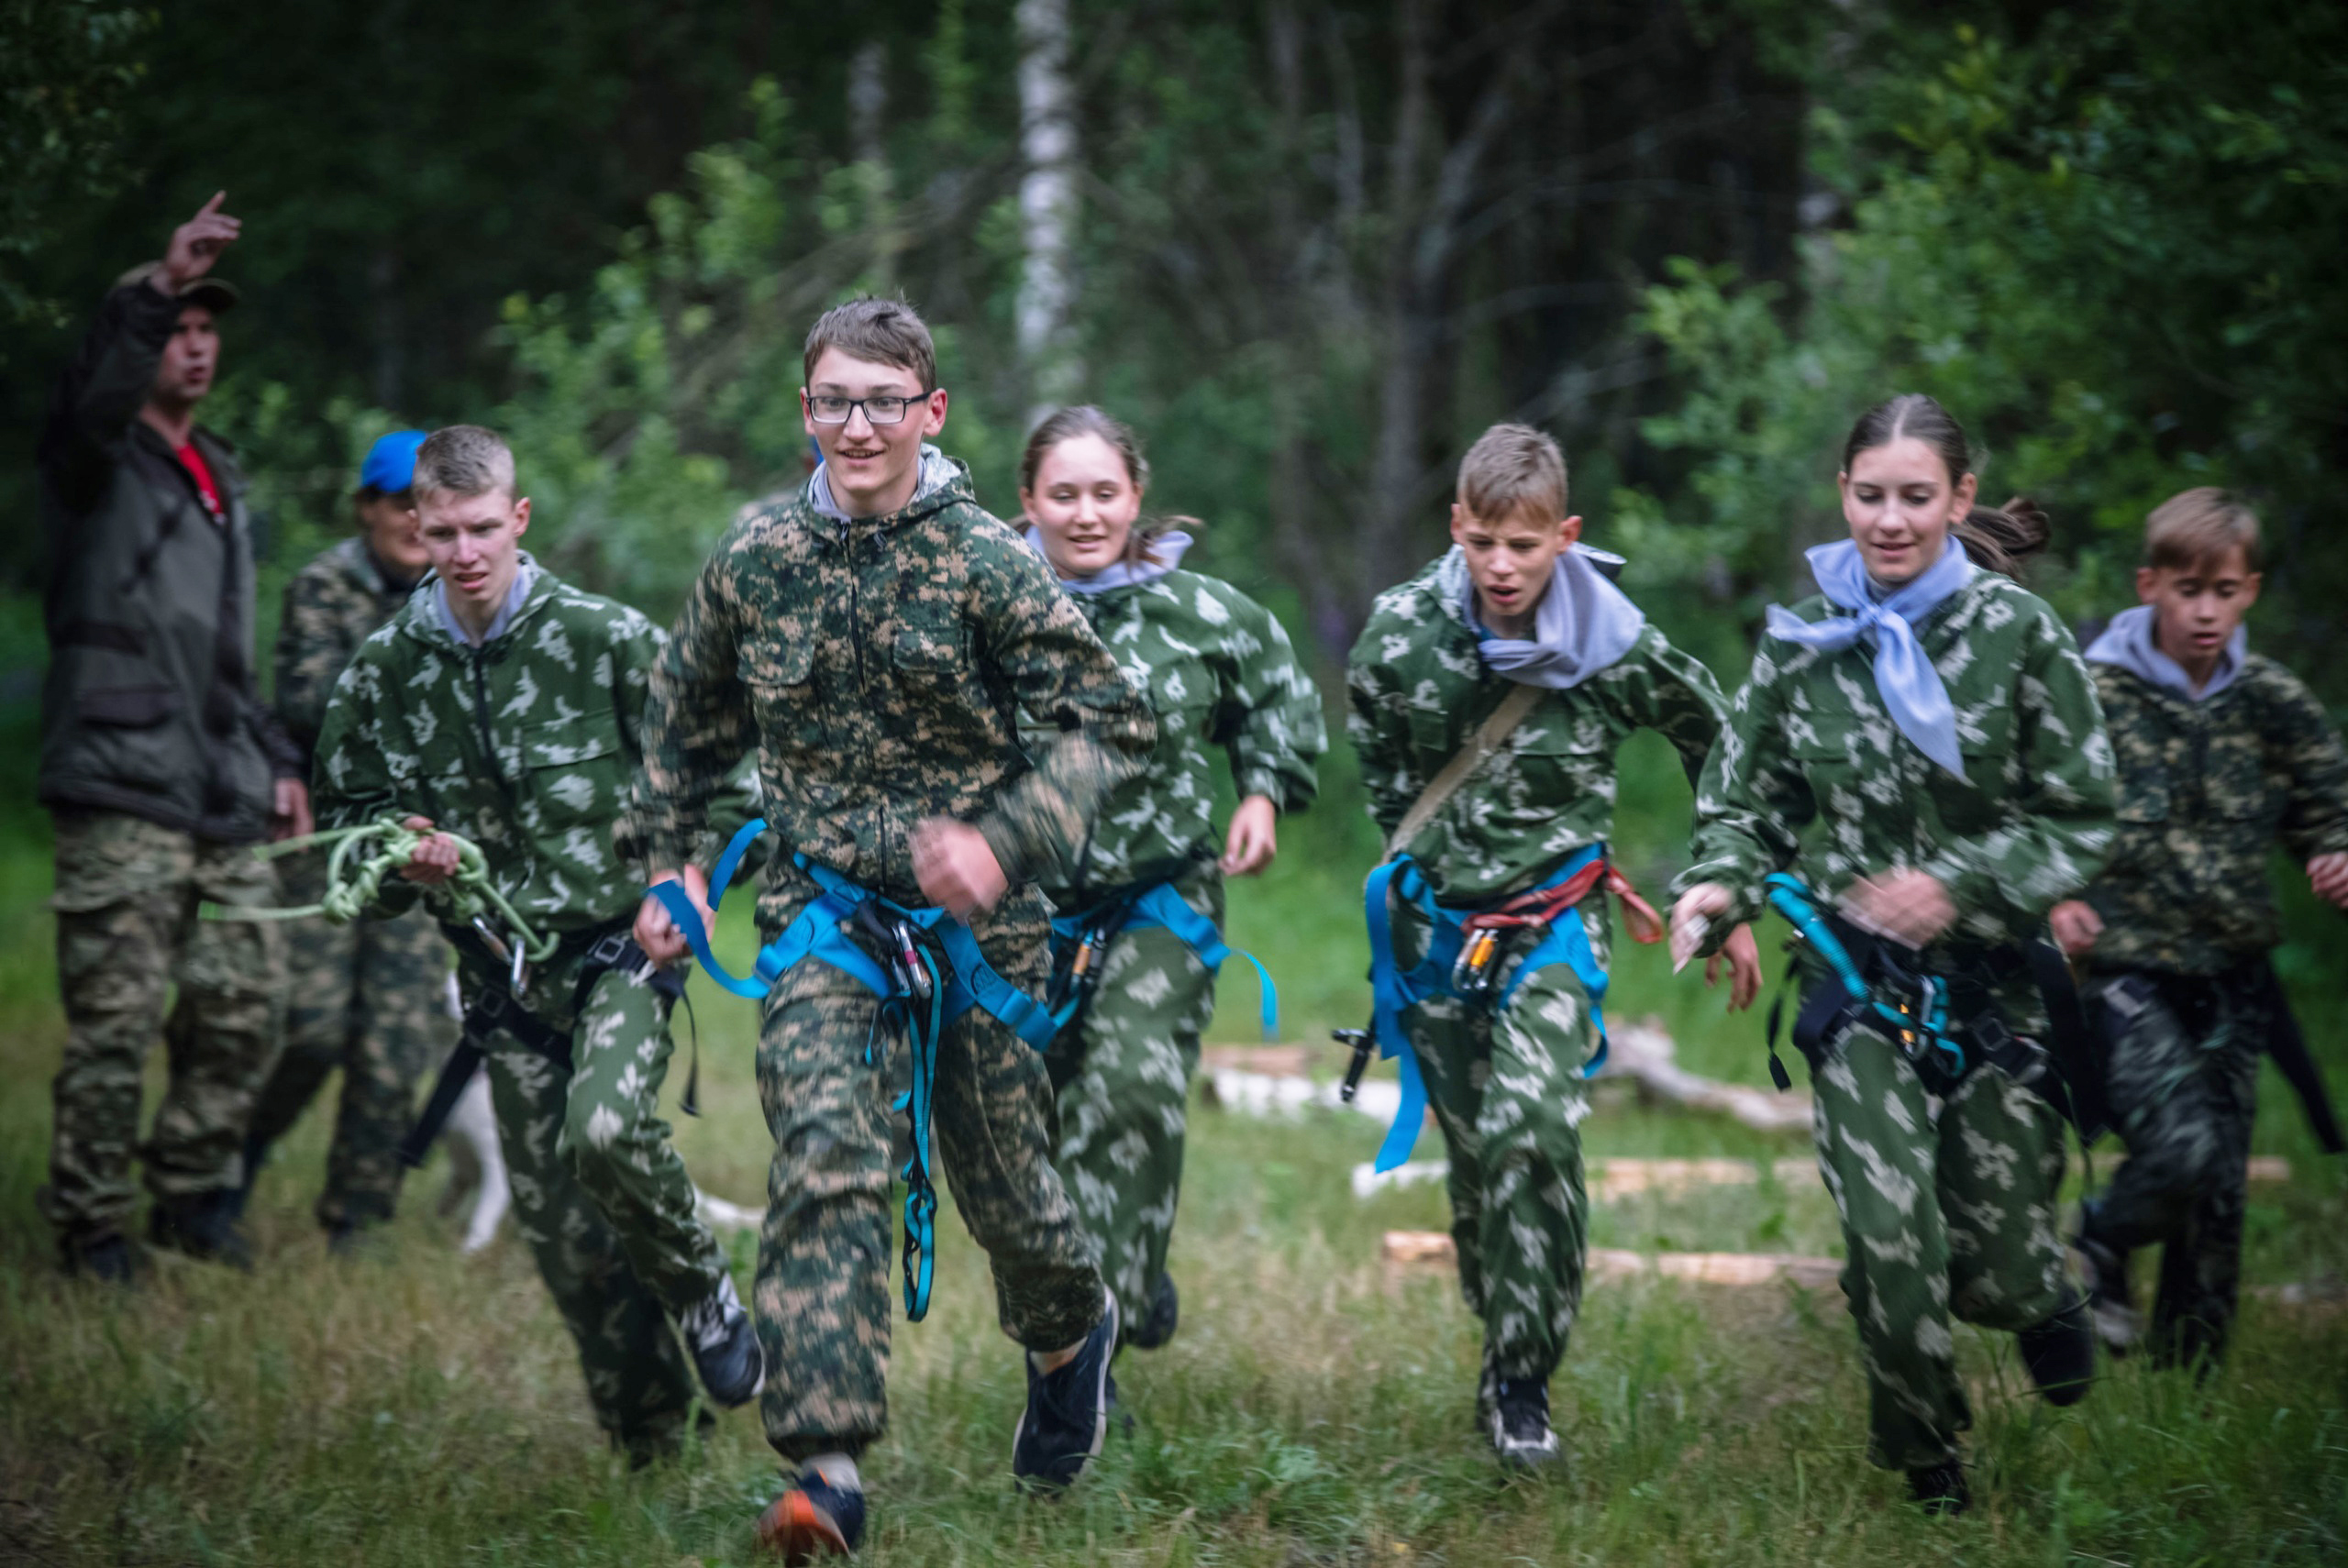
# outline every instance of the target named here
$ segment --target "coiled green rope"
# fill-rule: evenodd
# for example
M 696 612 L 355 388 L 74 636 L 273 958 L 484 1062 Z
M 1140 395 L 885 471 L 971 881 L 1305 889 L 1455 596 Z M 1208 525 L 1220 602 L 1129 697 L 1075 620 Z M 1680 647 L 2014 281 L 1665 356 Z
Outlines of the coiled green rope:
M 317 833 L 256 847 L 253 853 L 263 860 L 330 845 L 326 890 L 319 902 L 291 908 L 260 908 L 205 902 L 198 907 L 201 919 L 278 922 L 320 916 L 338 925 L 355 921 L 380 900 L 383 880 L 409 863 L 415 848 L 432 834 L 405 827 L 400 818 L 388 815 L 370 823 Z M 484 931 L 492 914 L 501 920 L 530 963 L 543 962 L 554 954 L 560 939 L 553 933 L 539 935 L 490 880 L 485 856 L 478 845 L 459 834 L 437 830 L 459 848 L 460 865 L 448 882 L 422 885 L 426 898 L 441 904 L 450 923 L 471 923 Z

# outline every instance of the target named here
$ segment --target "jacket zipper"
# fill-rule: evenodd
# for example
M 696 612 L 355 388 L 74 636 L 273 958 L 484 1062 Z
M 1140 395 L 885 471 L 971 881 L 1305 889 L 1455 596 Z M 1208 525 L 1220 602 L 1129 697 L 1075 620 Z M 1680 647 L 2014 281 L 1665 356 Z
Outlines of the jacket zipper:
M 867 680 L 860 620 L 860 602 L 854 561 L 849 521 L 844 519 L 839 522 L 839 533 L 850 602 L 849 626 L 859 698 L 865 690 Z
M 486 647 L 476 647 L 471 651 L 470 664 L 474 692 L 477 728 L 491 772 L 512 812 L 515 814 L 518 828 L 518 803 L 497 751 L 488 716 L 488 699 L 483 670 Z

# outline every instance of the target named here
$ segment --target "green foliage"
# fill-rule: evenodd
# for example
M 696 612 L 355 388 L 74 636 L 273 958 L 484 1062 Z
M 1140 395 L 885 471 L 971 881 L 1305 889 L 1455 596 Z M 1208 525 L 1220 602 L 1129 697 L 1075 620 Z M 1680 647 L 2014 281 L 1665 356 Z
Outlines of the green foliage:
M 0 168 L 7 171 L 0 182 L 0 319 L 20 324 L 58 320 L 59 307 L 23 276 L 23 261 L 53 238 L 62 208 L 111 194 L 129 173 L 123 109 L 147 68 L 134 51 L 155 19 L 153 11 L 103 0 L 0 0 Z
M 1668 576 L 1715 557 L 1731 569 L 1751 611 L 1788 577 L 1788 546 L 1839 532 L 1830 480 L 1843 434 L 1861 409 L 1902 390 L 1931 392 L 1960 416 L 1982 449 L 1985 494 L 2030 493 L 2054 513 L 2068 569 L 2042 573 L 2039 584 L 2073 615 L 2105 614 L 2133 600 L 2127 583 L 2144 513 L 2169 493 L 2198 483 L 2238 487 L 2262 503 L 2274 551 L 2262 632 L 2275 649 L 2347 691 L 2326 668 L 2348 566 L 2335 541 L 2348 282 L 2331 259 L 2347 238 L 2348 97 L 2341 93 L 2348 26 L 2335 10 L 2259 3 L 2217 10 L 2171 0 L 2136 0 L 2121 6 L 2054 13 L 2027 41 L 2007 41 L 1972 27 L 1884 33 L 1882 70 L 1822 77 L 1812 127 L 1811 170 L 1847 203 L 1848 224 L 1806 240 L 1799 309 L 1773 286 L 1741 287 L 1733 270 L 1684 259 L 1646 297 L 1645 319 L 1687 391 L 1678 408 L 1645 424 L 1649 440 L 1686 456 L 1685 490 L 1628 498 L 1644 569 Z

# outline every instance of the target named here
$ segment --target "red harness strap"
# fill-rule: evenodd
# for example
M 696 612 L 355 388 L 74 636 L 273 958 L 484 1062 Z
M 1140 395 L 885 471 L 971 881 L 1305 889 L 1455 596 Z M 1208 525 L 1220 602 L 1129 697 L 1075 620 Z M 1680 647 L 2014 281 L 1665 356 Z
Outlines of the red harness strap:
M 1647 945 L 1662 941 L 1666 927 L 1656 911 L 1640 896 L 1634 884 L 1607 859 L 1593 861 L 1567 881 L 1553 888 L 1534 890 L 1511 899 L 1493 909 L 1468 916 L 1461 927 L 1468 933 L 1549 925 L 1601 885 L 1623 904 L 1625 929 L 1634 941 Z

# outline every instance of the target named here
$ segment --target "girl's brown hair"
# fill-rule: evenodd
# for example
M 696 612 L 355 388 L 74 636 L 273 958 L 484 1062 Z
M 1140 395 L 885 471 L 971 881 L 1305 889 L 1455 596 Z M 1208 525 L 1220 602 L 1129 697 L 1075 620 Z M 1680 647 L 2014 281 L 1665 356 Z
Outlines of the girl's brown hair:
M 1060 444 L 1087 435 L 1100 437 L 1117 453 L 1136 492 L 1146 493 L 1150 469 L 1137 436 L 1131 427 L 1094 405 L 1068 405 L 1055 410 L 1036 425 L 1025 444 L 1020 466 L 1020 489 L 1024 493 L 1033 493 L 1043 460 Z M 1146 515 L 1135 518 L 1123 556 L 1126 565 L 1160 564 L 1151 547 L 1157 538 L 1176 527 L 1196 530 L 1204 526 L 1198 519 L 1180 515 L 1156 517 Z
M 1922 393 L 1899 395 L 1866 412 L 1852 428 L 1843 455 L 1842 469 L 1847 475 L 1856 456 L 1903 437 L 1916 439 L 1933 448 L 1944 462 L 1952 483 L 1974 469 L 1969 443 L 1960 425 L 1937 401 Z M 1977 566 L 2019 580 L 2024 561 L 2046 549 L 2052 533 L 2047 517 L 2034 502 L 2018 495 L 1998 508 L 1977 504 L 1951 525 Z

